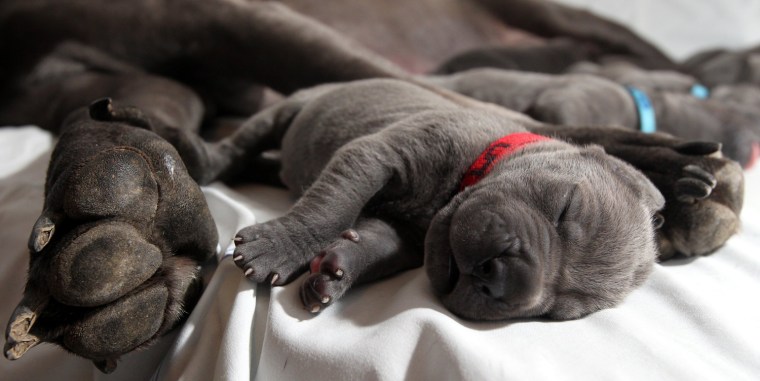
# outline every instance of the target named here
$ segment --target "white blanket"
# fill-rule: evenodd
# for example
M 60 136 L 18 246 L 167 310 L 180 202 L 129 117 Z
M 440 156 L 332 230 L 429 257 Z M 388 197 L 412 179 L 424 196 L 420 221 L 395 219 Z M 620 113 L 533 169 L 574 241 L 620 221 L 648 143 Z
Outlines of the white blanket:
M 0 380 L 201 380 L 294 380 L 394 380 L 398 379 L 481 380 L 629 379 L 754 380 L 760 373 L 760 252 L 760 198 L 752 196 L 760 190 L 760 171 L 748 173 L 742 231 L 713 256 L 658 265 L 649 280 L 618 306 L 572 322 L 522 321 L 499 323 L 471 323 L 451 316 L 434 297 L 423 270 L 415 269 L 378 283 L 355 289 L 316 317 L 303 310 L 298 297 L 299 280 L 283 288 L 258 287 L 245 279 L 224 252 L 198 305 L 185 325 L 150 349 L 124 356 L 114 374 L 102 375 L 88 362 L 51 345 L 39 345 L 15 363 L 0 358 Z M 28 256 L 25 240 L 41 208 L 44 174 L 52 143 L 51 135 L 34 127 L 0 129 L 0 240 L 3 248 L 0 257 L 0 317 L 4 325 L 22 293 Z M 233 190 L 217 183 L 204 190 L 219 227 L 223 247 L 227 247 L 238 228 L 279 215 L 291 204 L 285 191 L 261 186 L 245 186 Z

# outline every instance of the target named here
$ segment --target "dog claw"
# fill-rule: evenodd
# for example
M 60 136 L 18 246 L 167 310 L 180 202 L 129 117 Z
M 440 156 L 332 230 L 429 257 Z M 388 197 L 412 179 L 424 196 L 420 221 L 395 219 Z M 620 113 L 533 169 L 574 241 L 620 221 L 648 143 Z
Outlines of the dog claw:
M 323 296 L 321 299 L 322 304 L 326 304 L 330 303 L 331 299 L 329 296 Z
M 234 237 L 233 241 L 236 245 L 242 242 L 243 242 L 243 238 L 239 236 L 235 236 L 237 237 Z
M 700 180 L 701 180 L 712 188 L 716 188 L 714 187 L 717 186 L 717 180 L 714 175 L 708 172 L 702 168 L 695 165 L 691 164 L 684 167 L 683 170 L 685 172 Z
M 675 190 L 676 196 L 679 201 L 687 203 L 692 203 L 707 197 L 712 193 L 712 187 L 700 180 L 692 178 L 682 178 L 675 183 Z
M 345 239 L 347 239 L 353 242 L 359 242 L 360 236 L 359 238 L 359 234 L 356 231 L 352 229 L 348 229 L 341 233 L 341 237 Z
M 243 256 L 241 255 L 237 255 L 233 257 L 233 261 L 238 262 L 243 259 Z
M 249 268 L 245 270 L 244 275 L 246 277 L 248 277 L 255 271 L 251 268 Z
M 321 308 L 319 305 L 314 305 L 310 308 L 310 312 L 313 314 L 316 314 L 320 312 Z
M 343 277 L 344 273 L 345 272 L 341 269 L 337 269 L 334 274 L 338 279 L 341 279 Z
M 108 121 L 112 119 L 113 115 L 113 102 L 111 98 L 106 97 L 94 101 L 90 104 L 89 109 L 89 114 L 92 119 L 97 120 L 104 121 Z
M 280 277 L 279 274 L 275 273 L 274 273 L 271 278 L 270 284 L 273 285 L 278 281 Z

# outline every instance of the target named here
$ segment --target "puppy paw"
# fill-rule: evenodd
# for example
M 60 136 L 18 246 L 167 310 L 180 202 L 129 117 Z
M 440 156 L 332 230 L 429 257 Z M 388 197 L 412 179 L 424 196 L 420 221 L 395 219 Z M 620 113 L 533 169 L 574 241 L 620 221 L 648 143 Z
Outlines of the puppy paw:
M 244 276 L 258 283 L 267 281 L 273 285 L 281 285 L 286 284 L 305 271 L 308 264 L 308 258 L 312 256 L 317 241 L 305 227 L 299 222 L 284 217 L 278 219 L 250 226 L 240 230 L 235 238 L 236 247 L 233 256 L 234 263 L 243 270 Z
M 343 232 L 340 238 L 319 253 L 310 263 L 311 275 L 301 284 L 300 297 L 305 308 L 312 313 L 316 314 L 344 295 L 351 286 L 356 277 L 352 270 L 352 263 L 360 254 L 361 248 L 359 244 L 360 238 L 358 233 L 353 228 Z

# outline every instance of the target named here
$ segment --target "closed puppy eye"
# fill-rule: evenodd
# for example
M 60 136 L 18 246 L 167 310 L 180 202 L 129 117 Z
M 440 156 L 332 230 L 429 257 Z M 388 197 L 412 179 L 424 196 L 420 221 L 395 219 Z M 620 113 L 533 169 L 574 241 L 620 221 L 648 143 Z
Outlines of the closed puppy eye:
M 563 222 L 567 220 L 569 211 L 570 211 L 574 201 L 577 188 L 578 188 L 577 184 L 566 193 L 564 198 L 565 202 L 563 203 L 561 208 L 554 221 L 554 226 L 559 226 Z

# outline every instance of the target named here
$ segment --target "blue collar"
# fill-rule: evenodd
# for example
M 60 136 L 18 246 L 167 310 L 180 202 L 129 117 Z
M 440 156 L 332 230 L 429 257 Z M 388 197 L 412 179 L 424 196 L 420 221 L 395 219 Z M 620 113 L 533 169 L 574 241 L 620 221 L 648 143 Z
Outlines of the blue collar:
M 636 106 L 639 122 L 639 127 L 640 131 L 649 134 L 656 132 L 657 130 L 655 112 L 651 102 L 645 92 L 635 87 L 629 85 L 625 87 L 631 95 Z
M 691 88 L 691 94 L 696 98 L 701 99 L 705 99 L 709 98 L 710 94 L 710 90 L 706 87 L 704 85 L 698 84 L 694 84 Z

